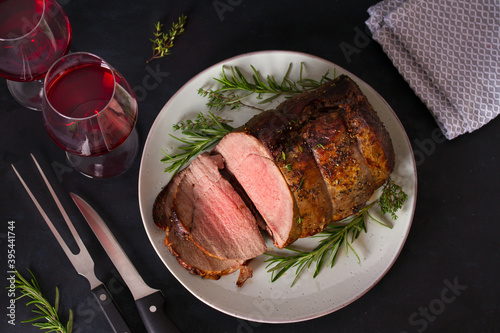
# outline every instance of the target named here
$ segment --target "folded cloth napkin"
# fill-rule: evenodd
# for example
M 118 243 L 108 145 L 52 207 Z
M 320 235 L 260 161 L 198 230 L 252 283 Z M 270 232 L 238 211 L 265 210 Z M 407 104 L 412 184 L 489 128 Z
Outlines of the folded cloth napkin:
M 385 0 L 367 9 L 370 17 L 366 22 L 375 40 L 379 43 L 399 71 L 415 92 L 430 110 L 447 139 L 452 139 L 462 134 L 476 130 L 500 114 L 500 0 Z

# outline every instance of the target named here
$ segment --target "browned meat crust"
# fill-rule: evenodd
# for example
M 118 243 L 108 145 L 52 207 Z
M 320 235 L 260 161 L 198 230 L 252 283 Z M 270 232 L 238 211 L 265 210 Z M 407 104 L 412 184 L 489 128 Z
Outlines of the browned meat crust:
M 313 91 L 297 95 L 280 104 L 276 110 L 266 111 L 252 118 L 243 126 L 236 130 L 246 132 L 259 139 L 274 159 L 292 192 L 297 210 L 292 220 L 302 223 L 286 222 L 292 225 L 287 244 L 295 241 L 298 232 L 304 238 L 320 231 L 327 225 L 358 212 L 377 188 L 384 183 L 394 168 L 395 158 L 391 139 L 383 124 L 355 82 L 347 76 L 341 75 L 337 79 L 330 81 Z

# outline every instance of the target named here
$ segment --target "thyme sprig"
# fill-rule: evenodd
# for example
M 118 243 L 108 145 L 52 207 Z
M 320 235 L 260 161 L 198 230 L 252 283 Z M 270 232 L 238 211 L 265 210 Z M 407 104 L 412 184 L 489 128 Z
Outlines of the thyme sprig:
M 206 115 L 199 113 L 195 120 L 187 120 L 173 125 L 173 130 L 181 130 L 182 138 L 172 135 L 170 136 L 184 144 L 178 147 L 181 152 L 174 155 L 170 155 L 163 151 L 165 156 L 160 160 L 170 165 L 165 168 L 165 172 L 177 172 L 188 162 L 194 157 L 218 143 L 225 135 L 234 129 L 233 127 L 228 124 L 229 120 L 216 116 L 210 112 Z
M 263 104 L 271 102 L 281 96 L 285 96 L 289 97 L 295 94 L 313 90 L 331 79 L 328 71 L 318 80 L 303 77 L 304 64 L 301 63 L 299 75 L 299 79 L 294 81 L 289 78 L 292 67 L 292 63 L 290 63 L 281 81 L 279 81 L 272 75 L 268 75 L 264 78 L 254 66 L 250 65 L 252 72 L 251 79 L 247 79 L 238 66 L 230 66 L 230 75 L 226 74 L 224 66 L 219 78 L 212 78 L 221 85 L 216 90 L 200 90 L 198 94 L 208 97 L 207 107 L 220 110 L 227 106 L 233 109 L 243 106 L 242 100 L 252 95 L 257 95 L 257 98 L 262 100 L 257 104 Z M 271 96 L 264 97 L 266 94 Z
M 407 200 L 408 196 L 402 189 L 402 187 L 398 185 L 390 178 L 383 187 L 382 194 L 379 199 L 378 203 L 381 210 L 382 214 L 390 213 L 393 220 L 395 220 L 399 217 L 396 214 L 397 211 L 402 208 L 404 202 Z
M 187 19 L 186 15 L 182 15 L 178 18 L 178 22 L 174 22 L 170 30 L 166 33 L 162 33 L 163 24 L 159 22 L 155 25 L 154 39 L 150 39 L 153 43 L 153 56 L 146 62 L 148 63 L 154 59 L 157 59 L 165 56 L 171 54 L 171 48 L 173 47 L 175 38 L 183 34 L 185 30 L 185 26 Z
M 403 192 L 400 186 L 395 184 L 390 177 L 382 190 L 380 197 L 376 200 L 368 204 L 356 214 L 345 219 L 338 224 L 334 224 L 330 225 L 320 233 L 311 237 L 317 237 L 321 238 L 318 245 L 311 251 L 303 251 L 290 246 L 285 248 L 297 254 L 293 255 L 278 255 L 270 253 L 265 253 L 272 258 L 266 260 L 268 270 L 271 274 L 272 283 L 278 279 L 290 269 L 295 268 L 295 277 L 290 286 L 293 286 L 301 274 L 307 269 L 314 265 L 313 279 L 317 276 L 325 265 L 333 267 L 340 249 L 343 247 L 347 255 L 350 249 L 360 262 L 360 258 L 352 244 L 358 238 L 362 231 L 366 232 L 366 222 L 370 219 L 388 228 L 392 227 L 374 218 L 368 211 L 377 203 L 382 211 L 382 205 L 387 205 L 388 212 L 390 212 L 394 220 L 397 212 L 407 198 L 407 194 Z M 395 200 L 388 200 L 388 198 L 398 198 Z
M 33 300 L 27 302 L 26 306 L 33 305 L 37 308 L 32 310 L 32 312 L 37 313 L 37 317 L 27 320 L 21 322 L 24 323 L 32 323 L 32 325 L 48 332 L 71 333 L 73 325 L 73 313 L 71 309 L 69 311 L 69 318 L 66 326 L 62 323 L 58 315 L 59 307 L 59 291 L 56 286 L 54 305 L 53 307 L 44 295 L 43 295 L 40 287 L 33 273 L 29 271 L 32 277 L 30 281 L 25 278 L 16 270 L 15 289 L 20 291 L 21 295 L 16 300 L 27 297 Z M 39 320 L 45 320 L 42 322 Z

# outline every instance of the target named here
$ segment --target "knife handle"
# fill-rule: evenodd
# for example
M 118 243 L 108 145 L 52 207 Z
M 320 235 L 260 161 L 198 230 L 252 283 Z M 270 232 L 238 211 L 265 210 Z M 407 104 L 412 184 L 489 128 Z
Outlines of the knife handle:
M 125 320 L 121 312 L 111 296 L 109 292 L 103 284 L 98 285 L 98 286 L 91 290 L 99 305 L 106 317 L 113 330 L 114 333 L 131 333 L 132 331 Z
M 165 298 L 161 292 L 158 291 L 135 301 L 140 315 L 148 333 L 180 333 L 179 329 L 174 325 L 166 315 L 164 311 Z

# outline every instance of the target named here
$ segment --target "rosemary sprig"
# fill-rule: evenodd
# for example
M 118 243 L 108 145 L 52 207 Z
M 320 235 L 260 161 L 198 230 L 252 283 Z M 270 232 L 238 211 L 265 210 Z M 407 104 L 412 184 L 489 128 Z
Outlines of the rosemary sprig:
M 228 91 L 226 94 L 222 92 L 211 90 L 205 90 L 199 87 L 198 94 L 209 99 L 206 105 L 211 109 L 215 109 L 218 111 L 220 111 L 226 107 L 230 107 L 231 110 L 238 109 L 243 106 L 261 111 L 263 111 L 263 109 L 256 107 L 252 105 L 246 104 L 242 102 L 240 97 L 236 95 L 233 91 Z
M 153 54 L 151 58 L 147 62 L 147 63 L 151 61 L 165 56 L 171 54 L 171 48 L 173 47 L 175 38 L 183 34 L 185 30 L 185 26 L 187 19 L 186 15 L 181 15 L 178 20 L 178 22 L 174 22 L 168 33 L 162 33 L 163 24 L 159 22 L 155 25 L 154 39 L 150 39 L 153 43 Z
M 227 107 L 234 109 L 244 106 L 263 111 L 262 109 L 242 103 L 243 99 L 253 94 L 257 94 L 262 99 L 263 95 L 271 92 L 272 96 L 265 99 L 259 103 L 267 103 L 282 95 L 290 96 L 294 94 L 312 90 L 329 80 L 329 70 L 318 80 L 303 77 L 303 63 L 301 63 L 299 80 L 295 82 L 288 78 L 293 64 L 291 62 L 280 84 L 273 76 L 269 75 L 263 80 L 258 70 L 252 66 L 253 74 L 253 84 L 247 80 L 238 67 L 230 66 L 232 75 L 228 78 L 223 67 L 221 77 L 213 79 L 220 84 L 220 88 L 213 90 L 199 89 L 198 94 L 209 99 L 208 104 L 209 108 L 219 111 Z M 173 126 L 174 130 L 180 130 L 184 137 L 180 138 L 172 135 L 172 137 L 183 144 L 179 147 L 181 153 L 170 155 L 163 151 L 165 155 L 161 161 L 170 165 L 165 170 L 165 172 L 177 172 L 193 157 L 218 143 L 223 136 L 230 132 L 234 128 L 227 124 L 228 121 L 216 116 L 209 112 L 209 116 L 205 116 L 200 113 L 195 121 L 188 120 Z M 243 91 L 243 94 L 237 94 L 236 91 Z
M 242 106 L 242 100 L 252 95 L 257 94 L 257 98 L 262 100 L 258 104 L 264 104 L 272 101 L 281 96 L 285 96 L 289 97 L 295 94 L 304 92 L 315 89 L 331 79 L 328 71 L 318 80 L 307 78 L 303 78 L 303 72 L 304 64 L 301 63 L 299 78 L 297 81 L 292 81 L 289 77 L 292 67 L 292 63 L 290 63 L 283 78 L 279 81 L 272 75 L 268 75 L 264 78 L 254 66 L 250 65 L 253 73 L 251 79 L 247 79 L 238 66 L 230 66 L 230 75 L 226 74 L 224 66 L 219 78 L 213 79 L 220 84 L 220 88 L 213 90 L 200 90 L 199 94 L 209 98 L 207 105 L 211 108 L 215 108 L 220 110 L 227 106 L 233 109 L 238 108 Z M 270 96 L 263 98 L 265 94 L 270 94 Z M 236 94 L 237 90 L 240 94 Z
M 315 267 L 313 277 L 318 275 L 325 262 L 332 268 L 339 250 L 343 245 L 347 255 L 349 249 L 353 251 L 359 262 L 360 258 L 352 246 L 352 242 L 357 239 L 362 230 L 366 231 L 366 223 L 365 219 L 368 214 L 368 209 L 372 207 L 376 202 L 373 202 L 364 208 L 356 215 L 350 217 L 343 221 L 347 224 L 339 225 L 330 225 L 323 232 L 311 237 L 317 237 L 322 238 L 317 246 L 311 251 L 304 251 L 296 249 L 292 247 L 285 248 L 298 254 L 290 256 L 265 253 L 272 258 L 265 260 L 268 264 L 266 267 L 271 274 L 271 281 L 274 282 L 290 269 L 295 267 L 295 277 L 291 285 L 292 287 L 305 269 L 311 267 L 314 263 Z
M 317 246 L 311 251 L 302 251 L 289 246 L 285 248 L 298 254 L 290 256 L 265 253 L 272 258 L 266 260 L 268 270 L 271 274 L 271 281 L 273 282 L 277 280 L 291 268 L 295 268 L 295 277 L 291 285 L 292 287 L 305 269 L 309 268 L 314 264 L 314 270 L 313 277 L 317 276 L 324 265 L 333 267 L 335 263 L 339 249 L 343 246 L 347 255 L 350 249 L 356 256 L 359 263 L 361 259 L 351 244 L 358 238 L 362 231 L 366 232 L 366 223 L 368 218 L 386 227 L 391 228 L 390 226 L 376 219 L 368 211 L 377 203 L 382 211 L 382 205 L 387 205 L 388 212 L 391 212 L 391 216 L 396 219 L 395 213 L 402 207 L 403 202 L 407 199 L 407 195 L 402 190 L 400 186 L 395 184 L 390 177 L 383 188 L 382 193 L 378 199 L 367 205 L 356 214 L 341 221 L 341 224 L 330 225 L 323 232 L 311 237 L 317 237 L 322 238 Z M 394 198 L 395 191 L 397 200 L 388 201 L 387 197 Z
M 281 82 L 279 84 L 273 75 L 267 75 L 266 79 L 262 79 L 260 72 L 251 65 L 253 82 L 248 81 L 237 66 L 230 66 L 231 76 L 228 77 L 223 66 L 220 78 L 214 78 L 214 80 L 220 83 L 222 87 L 217 91 L 232 91 L 237 90 L 246 91 L 252 94 L 257 93 L 259 99 L 262 99 L 263 94 L 272 94 L 272 96 L 259 103 L 267 103 L 284 94 L 290 95 L 303 92 L 298 86 L 296 82 L 292 81 L 288 78 L 292 66 L 291 62 Z M 248 96 L 247 94 L 242 97 Z
M 22 323 L 27 323 L 31 322 L 33 326 L 37 327 L 48 332 L 71 333 L 73 324 L 73 313 L 71 309 L 69 311 L 69 318 L 66 326 L 62 323 L 58 315 L 59 305 L 59 291 L 56 286 L 55 295 L 54 306 L 45 298 L 35 277 L 32 272 L 28 270 L 32 277 L 30 281 L 26 280 L 16 269 L 15 273 L 16 277 L 15 284 L 15 289 L 20 291 L 21 295 L 16 300 L 26 297 L 33 299 L 25 305 L 34 305 L 36 309 L 31 310 L 39 316 L 28 320 L 22 321 Z M 43 322 L 38 322 L 41 320 L 46 320 Z
M 209 106 L 209 109 L 216 109 L 218 112 L 227 106 L 229 106 L 231 110 L 238 109 L 243 105 L 241 101 L 237 95 L 232 91 L 225 95 L 221 92 L 219 92 L 212 90 L 205 90 L 199 87 L 198 94 L 204 97 L 207 97 L 209 101 L 208 101 L 206 105 Z
M 163 151 L 165 156 L 160 161 L 171 165 L 165 168 L 165 172 L 178 172 L 189 160 L 218 143 L 225 135 L 234 129 L 233 127 L 228 124 L 229 120 L 216 116 L 208 111 L 207 117 L 200 112 L 195 120 L 187 120 L 173 125 L 173 130 L 180 130 L 184 137 L 180 138 L 173 135 L 170 136 L 184 144 L 178 147 L 182 152 L 174 155 L 170 155 Z

